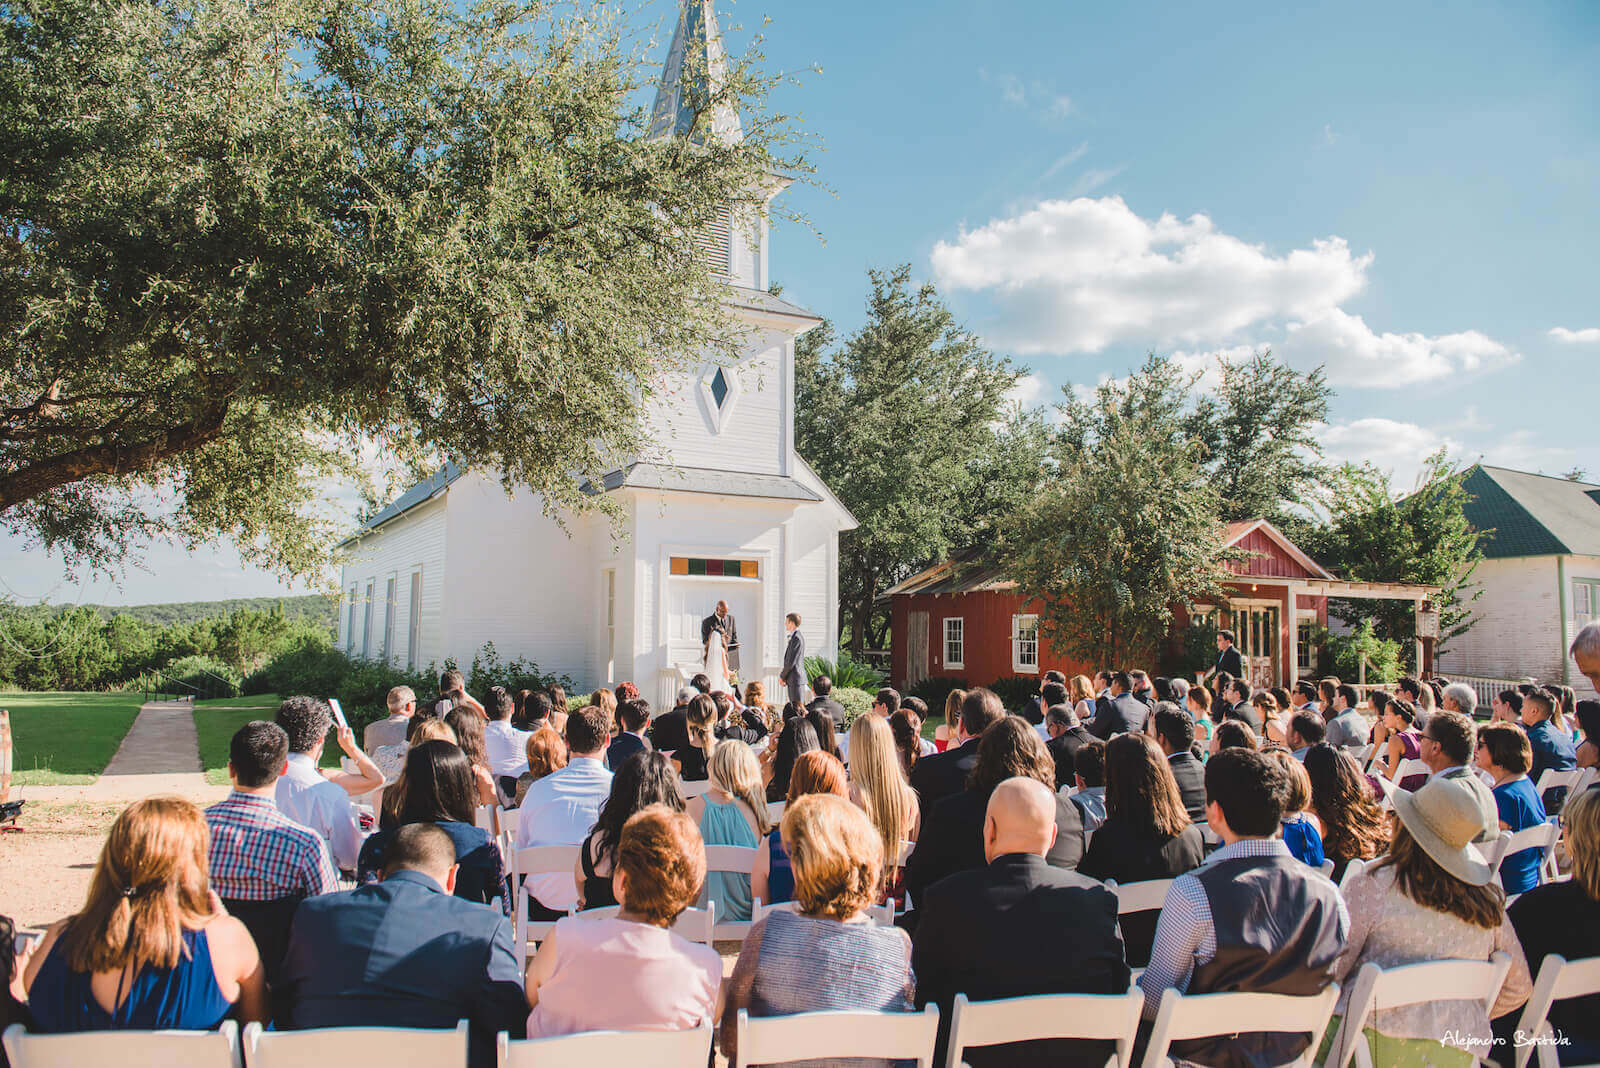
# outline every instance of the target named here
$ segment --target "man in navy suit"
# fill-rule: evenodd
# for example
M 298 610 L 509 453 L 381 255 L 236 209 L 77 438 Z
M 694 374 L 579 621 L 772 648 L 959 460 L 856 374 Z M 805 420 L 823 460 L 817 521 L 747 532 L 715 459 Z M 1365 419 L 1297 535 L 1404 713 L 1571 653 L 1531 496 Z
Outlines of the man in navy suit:
M 623 728 L 607 748 L 606 761 L 608 768 L 614 772 L 630 757 L 636 753 L 648 751 L 650 747 L 644 736 L 644 731 L 650 721 L 650 704 L 641 698 L 620 703 L 617 712 Z
M 1132 680 L 1127 672 L 1117 671 L 1112 674 L 1109 700 L 1099 707 L 1094 720 L 1088 727 L 1089 733 L 1102 740 L 1107 740 L 1115 734 L 1143 732 L 1150 709 L 1131 694 Z
M 1234 643 L 1236 639 L 1232 631 L 1220 630 L 1217 635 L 1217 646 L 1219 653 L 1215 666 L 1206 677 L 1209 681 L 1219 674 L 1226 674 L 1235 679 L 1242 678 L 1244 674 L 1242 658 Z
M 351 891 L 308 898 L 296 911 L 282 973 L 287 1018 L 275 1021 L 281 1029 L 364 1026 L 450 1029 L 461 1019 L 469 1020 L 469 1064 L 474 1068 L 493 1068 L 497 1031 L 523 1038 L 528 1011 L 509 918 L 499 910 L 452 896 L 458 867 L 450 836 L 433 824 L 421 823 L 400 827 L 387 848 L 384 881 Z

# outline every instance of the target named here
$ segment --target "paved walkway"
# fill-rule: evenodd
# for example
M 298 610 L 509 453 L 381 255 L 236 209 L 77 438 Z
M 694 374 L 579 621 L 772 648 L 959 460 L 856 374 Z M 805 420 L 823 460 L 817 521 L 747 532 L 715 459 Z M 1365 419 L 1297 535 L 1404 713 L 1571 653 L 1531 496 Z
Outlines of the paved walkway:
M 207 785 L 199 757 L 193 703 L 177 701 L 145 703 L 113 758 L 95 783 L 85 786 L 37 786 L 20 789 L 20 797 L 37 800 L 123 801 L 159 794 L 175 794 L 199 801 L 222 799 L 228 793 L 228 787 Z

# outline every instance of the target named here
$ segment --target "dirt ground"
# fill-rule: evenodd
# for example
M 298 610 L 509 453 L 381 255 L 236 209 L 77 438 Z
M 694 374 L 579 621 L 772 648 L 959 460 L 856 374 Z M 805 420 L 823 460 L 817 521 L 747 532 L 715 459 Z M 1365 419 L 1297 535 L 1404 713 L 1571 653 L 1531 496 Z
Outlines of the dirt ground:
M 17 824 L 25 830 L 0 833 L 0 915 L 11 916 L 19 930 L 43 927 L 82 906 L 98 854 L 109 826 L 125 806 L 126 802 L 29 802 Z

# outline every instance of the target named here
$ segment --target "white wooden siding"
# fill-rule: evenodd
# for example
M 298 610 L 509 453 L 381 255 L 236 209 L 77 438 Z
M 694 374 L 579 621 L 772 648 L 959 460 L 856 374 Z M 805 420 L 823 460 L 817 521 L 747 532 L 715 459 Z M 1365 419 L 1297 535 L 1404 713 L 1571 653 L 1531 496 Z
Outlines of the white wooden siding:
M 442 659 L 445 654 L 443 587 L 447 528 L 444 498 L 423 504 L 387 524 L 351 548 L 342 570 L 342 585 L 347 591 L 354 585 L 364 592 L 366 582 L 372 580 L 380 600 L 388 574 L 396 574 L 395 643 L 390 662 L 404 668 L 409 654 L 409 627 L 412 573 L 420 568 L 422 576 L 421 646 L 415 659 L 418 670 Z M 375 606 L 375 627 L 382 627 L 382 603 Z M 356 652 L 360 651 L 361 612 L 358 608 Z M 341 633 L 341 648 L 346 646 L 347 635 Z M 349 611 L 342 613 L 348 627 Z
M 1505 678 L 1532 676 L 1545 681 L 1561 681 L 1572 629 L 1571 581 L 1579 575 L 1600 575 L 1600 557 L 1566 556 L 1565 561 L 1568 622 L 1564 638 L 1562 629 L 1556 555 L 1482 560 L 1473 579 L 1480 584 L 1484 594 L 1472 606 L 1478 619 L 1472 629 L 1451 641 L 1449 650 L 1439 659 L 1438 671 L 1447 676 L 1453 673 Z M 1592 692 L 1585 679 L 1566 663 L 1571 683 L 1582 697 Z
M 672 378 L 651 401 L 647 416 L 651 439 L 656 443 L 646 458 L 656 462 L 711 469 L 774 474 L 788 474 L 784 460 L 788 422 L 792 340 L 777 331 L 752 331 L 742 359 L 723 369 L 725 375 L 738 376 L 739 392 L 717 430 L 706 410 L 699 383 L 716 370 L 710 363 Z

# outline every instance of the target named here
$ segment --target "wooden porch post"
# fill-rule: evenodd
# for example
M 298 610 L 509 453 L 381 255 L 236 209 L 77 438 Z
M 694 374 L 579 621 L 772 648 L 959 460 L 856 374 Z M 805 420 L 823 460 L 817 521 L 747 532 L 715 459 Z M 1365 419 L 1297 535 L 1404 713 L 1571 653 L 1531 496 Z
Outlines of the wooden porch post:
M 1284 675 L 1286 679 L 1285 688 L 1292 691 L 1297 681 L 1298 665 L 1298 605 L 1299 587 L 1291 583 L 1287 588 L 1287 597 L 1286 614 L 1288 623 L 1287 646 L 1287 658 Z
M 1420 630 L 1420 618 L 1425 597 L 1417 597 L 1414 602 L 1414 648 L 1416 672 L 1419 679 L 1424 678 L 1424 644 L 1422 638 L 1415 633 Z

